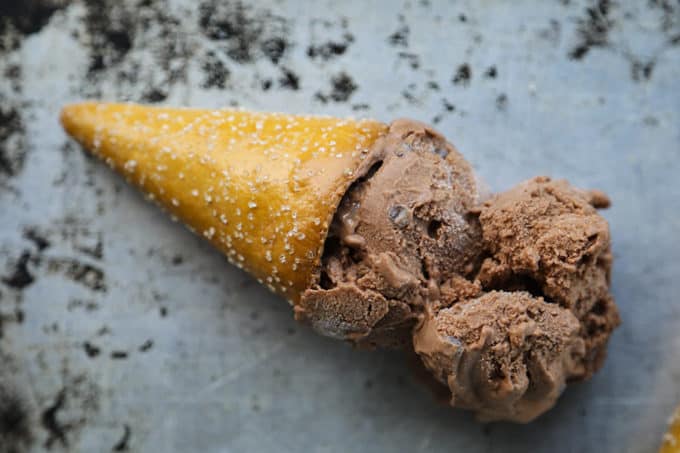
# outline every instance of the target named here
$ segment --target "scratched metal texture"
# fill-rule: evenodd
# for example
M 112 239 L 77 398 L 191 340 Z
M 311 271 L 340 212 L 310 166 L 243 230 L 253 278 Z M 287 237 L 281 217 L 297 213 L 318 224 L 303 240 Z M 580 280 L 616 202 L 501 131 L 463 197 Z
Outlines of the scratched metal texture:
M 674 1 L 327 1 L 307 2 L 290 0 L 237 2 L 158 0 L 34 1 L 23 7 L 2 6 L 0 36 L 0 277 L 0 451 L 262 452 L 427 451 L 506 452 L 651 452 L 657 447 L 668 416 L 680 396 L 680 8 Z M 375 117 L 387 121 L 403 115 L 435 124 L 466 156 L 493 190 L 501 190 L 532 176 L 547 174 L 608 192 L 614 205 L 604 213 L 611 225 L 615 263 L 612 288 L 624 322 L 611 339 L 607 364 L 590 382 L 570 386 L 553 410 L 530 425 L 479 424 L 468 414 L 435 404 L 398 353 L 355 351 L 343 343 L 320 337 L 294 321 L 289 306 L 229 264 L 215 251 L 151 205 L 113 173 L 69 142 L 56 122 L 61 105 L 85 98 L 206 107 L 236 105 L 251 109 Z

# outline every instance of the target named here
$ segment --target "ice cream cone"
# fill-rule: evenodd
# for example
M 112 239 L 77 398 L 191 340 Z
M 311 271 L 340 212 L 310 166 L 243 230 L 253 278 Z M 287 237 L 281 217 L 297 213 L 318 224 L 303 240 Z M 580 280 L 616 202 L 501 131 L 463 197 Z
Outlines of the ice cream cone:
M 669 421 L 670 425 L 666 433 L 663 438 L 662 444 L 659 453 L 680 453 L 680 405 L 671 417 Z
M 86 148 L 101 158 L 170 212 L 225 253 L 231 262 L 249 272 L 272 290 L 294 303 L 317 278 L 323 245 L 335 210 L 347 189 L 372 163 L 370 150 L 375 141 L 386 132 L 388 126 L 374 121 L 223 110 L 173 109 L 125 104 L 82 103 L 65 107 L 60 115 L 64 129 Z
M 60 118 L 67 132 L 178 218 L 225 253 L 231 262 L 253 274 L 259 281 L 294 304 L 296 318 L 310 323 L 319 333 L 370 347 L 398 347 L 417 353 L 428 370 L 449 389 L 451 404 L 475 411 L 481 419 L 527 422 L 552 407 L 568 382 L 589 377 L 602 363 L 604 346 L 620 319 L 609 290 L 611 258 L 608 224 L 594 209 L 607 204 L 607 199 L 546 178 L 536 178 L 481 203 L 472 167 L 443 136 L 428 126 L 411 120 L 395 120 L 389 126 L 376 122 L 238 111 L 155 108 L 135 105 L 86 103 L 65 107 Z M 661 453 L 675 452 L 680 428 L 675 418 Z

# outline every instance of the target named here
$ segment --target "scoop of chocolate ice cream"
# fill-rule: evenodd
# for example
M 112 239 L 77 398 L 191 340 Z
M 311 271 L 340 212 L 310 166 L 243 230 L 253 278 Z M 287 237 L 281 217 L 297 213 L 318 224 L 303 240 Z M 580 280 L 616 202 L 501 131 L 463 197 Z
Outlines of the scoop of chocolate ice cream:
M 476 410 L 480 419 L 487 420 L 509 419 L 522 422 L 529 421 L 552 406 L 565 387 L 567 380 L 575 374 L 585 353 L 584 341 L 579 335 L 580 323 L 570 311 L 524 292 L 492 291 L 475 298 L 462 301 L 440 311 L 435 315 L 427 309 L 424 321 L 414 337 L 415 350 L 440 382 L 447 384 L 451 392 L 451 404 L 458 407 Z
M 575 377 L 588 377 L 601 366 L 605 356 L 606 343 L 612 330 L 619 324 L 618 312 L 609 291 L 612 260 L 608 222 L 596 212 L 596 207 L 608 207 L 609 199 L 599 191 L 584 191 L 572 187 L 565 181 L 553 181 L 545 177 L 537 177 L 489 199 L 480 208 L 480 221 L 483 233 L 483 244 L 486 256 L 477 277 L 485 289 L 523 289 L 570 310 L 581 322 L 581 334 L 586 344 L 586 353 L 582 362 L 582 367 Z
M 368 347 L 400 347 L 416 352 L 432 375 L 449 389 L 453 406 L 474 410 L 481 419 L 527 422 L 553 406 L 568 381 L 589 377 L 602 363 L 608 338 L 620 320 L 609 291 L 611 256 L 608 224 L 595 210 L 610 203 L 602 192 L 577 190 L 564 181 L 536 178 L 482 201 L 471 166 L 440 134 L 420 123 L 402 119 L 391 124 L 388 134 L 369 153 L 371 168 L 350 187 L 337 210 L 325 244 L 318 283 L 304 293 L 296 309 L 297 318 L 307 320 L 320 333 Z
M 378 142 L 370 155 L 374 162 L 368 173 L 355 182 L 343 199 L 337 211 L 326 242 L 318 285 L 305 292 L 297 308 L 298 316 L 307 319 L 315 329 L 324 334 L 370 346 L 411 346 L 411 332 L 426 301 L 440 298 L 439 286 L 453 276 L 468 275 L 475 269 L 481 250 L 481 232 L 477 220 L 467 213 L 479 202 L 473 170 L 462 156 L 439 134 L 424 124 L 408 120 L 399 120 L 392 123 L 387 136 Z

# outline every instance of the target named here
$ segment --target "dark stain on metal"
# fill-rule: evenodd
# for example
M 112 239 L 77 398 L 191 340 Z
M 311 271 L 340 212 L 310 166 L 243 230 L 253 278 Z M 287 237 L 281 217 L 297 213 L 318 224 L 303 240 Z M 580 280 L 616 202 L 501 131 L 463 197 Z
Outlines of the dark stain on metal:
M 204 80 L 201 86 L 206 89 L 215 88 L 222 89 L 226 88 L 226 83 L 230 76 L 230 72 L 221 59 L 212 51 L 208 51 L 203 61 L 202 68 L 204 75 Z
M 124 431 L 122 436 L 120 440 L 113 446 L 112 451 L 115 452 L 123 452 L 129 450 L 129 444 L 131 437 L 131 427 L 127 424 L 123 424 Z
M 89 358 L 95 358 L 100 355 L 101 349 L 97 346 L 96 346 L 91 343 L 86 341 L 83 345 L 83 347 L 86 353 Z
M 222 2 L 214 0 L 202 2 L 199 8 L 199 26 L 202 32 L 208 39 L 218 42 L 222 51 L 232 60 L 242 64 L 251 63 L 263 55 L 275 65 L 281 61 L 291 44 L 287 41 L 288 33 L 288 24 L 284 18 L 274 15 L 267 10 L 256 9 L 240 1 L 232 2 Z
M 471 67 L 466 63 L 462 63 L 457 69 L 453 77 L 452 82 L 457 85 L 467 86 L 470 82 L 472 77 L 472 72 Z
M 331 90 L 327 93 L 317 92 L 314 97 L 323 103 L 331 101 L 336 102 L 345 102 L 349 100 L 358 87 L 352 77 L 345 72 L 341 72 L 331 78 Z
M 388 43 L 393 46 L 402 47 L 407 47 L 410 30 L 408 25 L 404 23 L 406 19 L 400 14 L 399 19 L 400 24 L 396 31 L 389 35 L 388 39 Z
M 609 32 L 614 23 L 609 16 L 611 4 L 609 0 L 598 0 L 595 4 L 590 6 L 585 9 L 585 17 L 577 19 L 577 33 L 579 40 L 569 53 L 570 58 L 576 60 L 582 59 L 594 48 L 607 46 Z
M 354 36 L 350 33 L 345 32 L 343 35 L 341 40 L 329 40 L 325 42 L 317 44 L 312 44 L 307 47 L 307 54 L 309 58 L 314 59 L 318 58 L 324 61 L 327 61 L 338 57 L 344 55 L 349 47 L 354 41 Z
M 129 14 L 114 14 L 115 5 L 110 0 L 91 0 L 86 3 L 87 7 L 85 18 L 85 22 L 90 42 L 90 60 L 87 73 L 91 77 L 95 76 L 100 72 L 121 62 L 133 46 L 135 29 L 134 20 Z
M 279 85 L 281 88 L 288 89 L 295 91 L 299 90 L 300 86 L 300 77 L 294 72 L 291 69 L 283 67 L 281 71 L 281 75 L 279 79 Z
M 495 102 L 497 110 L 502 111 L 508 110 L 507 109 L 508 102 L 508 98 L 505 93 L 501 93 L 496 97 L 496 101 Z
M 0 52 L 14 50 L 19 46 L 23 38 L 27 36 L 38 32 L 47 24 L 54 13 L 68 4 L 66 0 L 7 0 L 0 2 Z
M 56 273 L 60 273 L 73 281 L 94 291 L 101 292 L 106 292 L 107 286 L 104 271 L 100 268 L 90 264 L 82 262 L 73 258 L 49 258 L 47 268 L 48 272 Z
M 23 167 L 26 154 L 25 128 L 20 111 L 11 105 L 0 94 L 0 176 L 12 177 L 17 175 Z
M 153 346 L 154 344 L 153 340 L 149 339 L 148 339 L 137 349 L 141 352 L 146 352 L 150 350 Z
M 51 449 L 55 442 L 59 442 L 64 448 L 68 448 L 68 443 L 67 434 L 68 426 L 61 424 L 57 417 L 58 413 L 64 406 L 66 399 L 66 390 L 62 389 L 55 398 L 53 404 L 48 407 L 42 414 L 41 419 L 42 425 L 48 433 L 48 437 L 44 445 L 46 449 Z
M 158 103 L 164 101 L 168 96 L 167 92 L 159 88 L 155 87 L 151 87 L 141 95 L 141 100 L 150 103 Z
M 419 69 L 420 65 L 420 59 L 418 55 L 414 53 L 408 52 L 400 52 L 399 51 L 398 56 L 401 60 L 405 60 L 411 68 L 415 70 Z
M 492 65 L 484 72 L 484 76 L 487 78 L 491 79 L 495 79 L 497 77 L 498 73 L 497 69 L 495 65 Z
M 28 265 L 31 255 L 29 251 L 25 250 L 15 262 L 9 275 L 1 278 L 1 281 L 6 285 L 17 290 L 21 290 L 30 285 L 35 281 L 35 278 L 29 270 Z
M 34 227 L 26 227 L 23 232 L 23 237 L 32 242 L 33 242 L 39 252 L 43 251 L 51 246 L 51 242 L 47 239 L 45 235 L 38 231 L 38 229 Z
M 191 36 L 181 32 L 181 23 L 179 18 L 171 14 L 171 8 L 167 0 L 143 0 L 133 5 L 115 0 L 90 0 L 85 2 L 86 13 L 83 19 L 86 31 L 81 38 L 89 53 L 89 62 L 81 89 L 84 95 L 92 97 L 101 95 L 101 81 L 110 78 L 114 79 L 118 97 L 126 99 L 131 98 L 150 103 L 160 102 L 166 99 L 173 84 L 180 81 L 185 81 L 189 61 L 193 56 L 190 49 Z M 141 56 L 135 55 L 133 51 L 137 46 L 151 50 L 149 55 Z
M 637 60 L 633 60 L 631 63 L 631 76 L 634 81 L 638 82 L 643 81 L 650 80 L 655 64 L 655 60 L 644 62 Z
M 16 452 L 18 453 L 27 451 L 33 443 L 33 435 L 31 427 L 31 414 L 28 406 L 13 386 L 0 375 L 0 451 Z M 9 447 L 9 450 L 3 450 L 4 447 Z

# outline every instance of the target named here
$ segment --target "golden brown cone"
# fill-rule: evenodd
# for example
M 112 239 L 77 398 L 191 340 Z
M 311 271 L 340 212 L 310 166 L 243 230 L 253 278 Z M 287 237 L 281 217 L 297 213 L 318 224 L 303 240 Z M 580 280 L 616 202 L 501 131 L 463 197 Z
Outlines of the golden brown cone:
M 366 171 L 371 162 L 369 155 L 373 143 L 387 131 L 387 125 L 371 120 L 345 120 L 336 118 L 248 112 L 237 110 L 211 110 L 163 108 L 126 104 L 81 103 L 63 108 L 61 119 L 64 129 L 86 148 L 103 159 L 113 168 L 225 253 L 231 262 L 248 271 L 273 291 L 296 303 L 301 295 L 316 279 L 322 250 L 331 219 L 341 198 L 351 183 Z
M 661 447 L 658 453 L 680 453 L 680 405 L 671 417 L 670 421 L 670 425 L 666 434 L 664 435 Z

